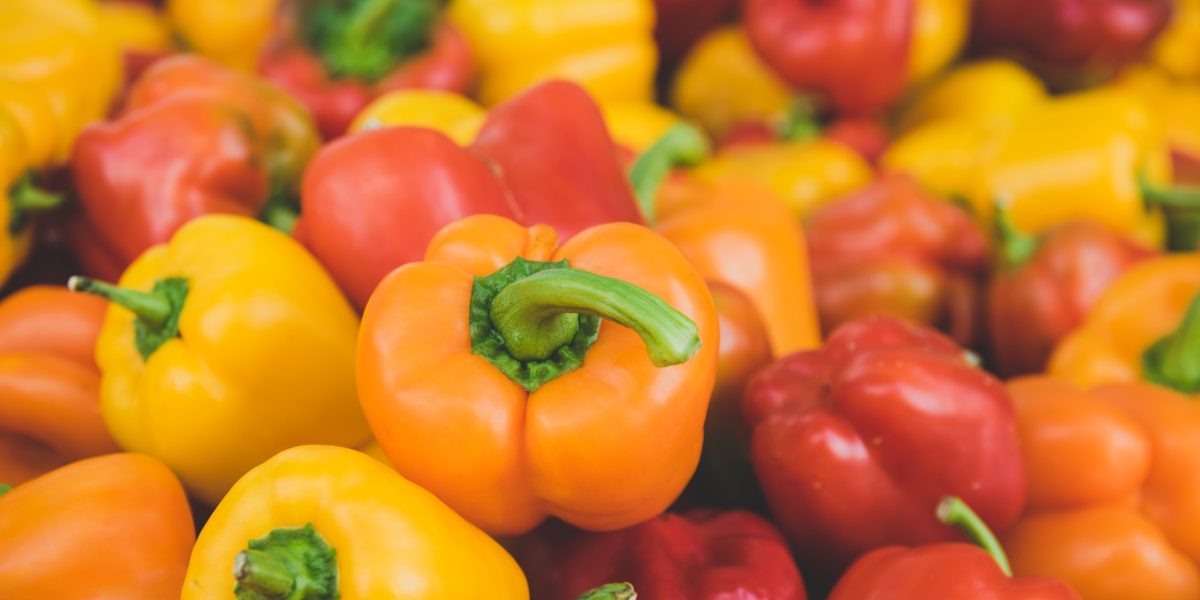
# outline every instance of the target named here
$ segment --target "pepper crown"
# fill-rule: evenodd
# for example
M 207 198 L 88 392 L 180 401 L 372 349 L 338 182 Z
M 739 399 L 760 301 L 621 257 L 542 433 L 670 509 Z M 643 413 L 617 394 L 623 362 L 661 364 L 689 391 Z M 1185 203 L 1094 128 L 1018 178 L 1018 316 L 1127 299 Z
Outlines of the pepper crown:
M 953 496 L 949 496 L 942 499 L 937 506 L 936 511 L 937 518 L 941 523 L 957 527 L 965 533 L 971 541 L 987 552 L 995 561 L 1003 573 L 1008 577 L 1012 577 L 1011 567 L 1001 545 L 993 533 L 976 513 L 960 498 Z
M 355 78 L 373 81 L 382 77 L 405 59 L 425 49 L 429 44 L 431 27 L 439 11 L 436 0 L 348 0 L 341 2 L 310 1 L 305 4 L 302 20 L 302 34 L 308 46 L 318 53 L 332 76 L 338 78 Z
M 1200 293 L 1192 301 L 1179 327 L 1146 349 L 1142 356 L 1142 375 L 1149 381 L 1188 394 L 1200 392 Z
M 708 145 L 702 133 L 693 126 L 685 123 L 679 123 L 671 128 L 641 154 L 630 169 L 628 176 L 638 201 L 642 215 L 647 224 L 653 225 L 656 217 L 656 199 L 659 188 L 671 170 L 678 166 L 693 166 L 703 161 L 708 155 Z
M 73 276 L 68 281 L 68 288 L 73 291 L 97 295 L 134 313 L 135 345 L 143 360 L 147 360 L 157 349 L 171 339 L 178 337 L 179 321 L 188 292 L 188 280 L 181 278 L 168 278 L 157 280 L 150 292 L 123 288 L 82 276 Z
M 310 522 L 302 527 L 274 529 L 264 536 L 248 542 L 248 547 L 235 557 L 233 576 L 237 582 L 233 592 L 238 600 L 333 600 L 339 597 L 336 551 L 327 544 Z
M 1170 250 L 1181 251 L 1192 251 L 1197 249 L 1200 244 L 1200 187 L 1179 185 L 1169 186 L 1160 186 L 1150 182 L 1141 174 L 1137 180 L 1145 204 L 1149 207 L 1157 206 L 1163 209 L 1168 222 L 1167 245 Z
M 610 583 L 587 591 L 577 597 L 576 600 L 636 600 L 638 595 L 631 583 Z
M 13 235 L 19 234 L 27 225 L 32 214 L 51 210 L 60 206 L 64 200 L 62 195 L 49 193 L 36 187 L 31 173 L 22 177 L 10 188 L 9 193 L 10 214 L 8 226 L 9 233 Z

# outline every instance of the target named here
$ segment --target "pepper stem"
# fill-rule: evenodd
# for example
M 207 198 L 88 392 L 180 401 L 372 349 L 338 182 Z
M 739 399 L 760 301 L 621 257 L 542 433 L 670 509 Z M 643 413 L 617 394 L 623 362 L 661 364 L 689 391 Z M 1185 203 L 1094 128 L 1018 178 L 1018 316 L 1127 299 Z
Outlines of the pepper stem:
M 1003 265 L 1008 268 L 1016 268 L 1028 261 L 1038 248 L 1039 242 L 1037 238 L 1019 230 L 1013 222 L 1006 206 L 1001 202 L 996 202 L 994 211 L 995 233 L 998 243 L 998 254 Z
M 1002 547 L 996 537 L 979 516 L 963 501 L 959 497 L 949 496 L 942 499 L 937 506 L 936 513 L 938 519 L 941 523 L 957 527 L 965 533 L 971 541 L 987 552 L 995 561 L 1003 573 L 1008 577 L 1012 577 L 1011 567 Z
M 693 166 L 703 161 L 708 154 L 708 145 L 702 133 L 693 126 L 685 123 L 679 123 L 672 127 L 639 156 L 630 170 L 628 176 L 637 198 L 642 215 L 647 224 L 653 225 L 656 218 L 656 200 L 658 191 L 670 171 L 677 166 Z
M 1142 355 L 1143 377 L 1152 382 L 1188 394 L 1200 391 L 1200 293 L 1191 302 L 1179 327 L 1174 331 L 1150 346 Z
M 430 0 L 359 0 L 355 2 L 333 3 L 311 3 L 315 7 L 305 18 L 310 46 L 318 49 L 326 65 L 334 76 L 359 78 L 371 81 L 381 78 L 406 57 L 426 47 L 429 41 L 431 27 L 438 13 L 437 3 Z
M 122 307 L 133 313 L 144 322 L 155 327 L 161 327 L 169 317 L 172 311 L 171 304 L 165 294 L 128 289 L 82 276 L 73 276 L 68 279 L 67 287 L 72 291 L 87 293 L 101 297 Z
M 47 192 L 36 187 L 32 173 L 28 173 L 16 182 L 9 190 L 8 199 L 10 207 L 10 214 L 8 226 L 9 232 L 14 235 L 21 232 L 29 221 L 29 217 L 33 214 L 52 210 L 62 205 L 64 201 L 64 195 Z
M 1144 174 L 1139 174 L 1138 183 L 1144 202 L 1147 206 L 1158 206 L 1163 210 L 1168 222 L 1168 249 L 1176 251 L 1195 251 L 1200 240 L 1200 186 L 1187 186 L 1183 185 L 1165 186 L 1154 184 L 1147 179 Z
M 654 365 L 661 367 L 682 363 L 692 357 L 701 346 L 696 325 L 687 317 L 656 296 L 641 288 L 627 282 L 568 267 L 545 270 L 509 284 L 496 295 L 491 308 L 492 322 L 501 335 L 510 354 L 522 360 L 545 358 L 569 341 L 575 330 L 563 314 L 583 314 L 594 315 L 617 323 L 634 330 L 642 340 Z
M 338 597 L 336 551 L 327 544 L 310 523 L 297 528 L 276 528 L 263 537 L 250 541 L 247 548 L 235 557 L 233 575 L 237 583 L 233 591 L 237 600 L 332 600 Z
M 587 591 L 577 597 L 576 600 L 636 600 L 638 595 L 631 583 L 610 583 Z
M 816 111 L 813 101 L 807 98 L 800 98 L 793 102 L 784 118 L 776 128 L 776 134 L 781 139 L 789 141 L 803 141 L 816 138 L 821 135 L 822 129 L 815 116 Z

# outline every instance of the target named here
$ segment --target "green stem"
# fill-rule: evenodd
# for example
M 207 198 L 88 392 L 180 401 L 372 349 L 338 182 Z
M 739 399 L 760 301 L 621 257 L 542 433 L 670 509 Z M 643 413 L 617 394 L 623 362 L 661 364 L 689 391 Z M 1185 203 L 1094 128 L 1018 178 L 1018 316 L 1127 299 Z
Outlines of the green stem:
M 181 314 L 188 292 L 189 285 L 187 280 L 182 278 L 166 278 L 157 281 L 149 292 L 124 288 L 81 276 L 73 276 L 68 281 L 68 288 L 74 291 L 88 293 L 101 297 L 122 307 L 134 314 L 135 346 L 144 360 L 149 358 L 157 349 L 171 339 L 178 337 Z
M 1008 577 L 1012 576 L 1011 566 L 997 538 L 978 515 L 963 501 L 959 497 L 950 496 L 942 499 L 937 506 L 936 513 L 938 520 L 944 524 L 957 527 L 961 530 L 977 545 L 987 552 L 995 561 L 1003 573 Z
M 10 233 L 14 235 L 20 233 L 26 226 L 32 214 L 50 211 L 62 205 L 64 201 L 64 195 L 47 192 L 36 187 L 32 173 L 28 173 L 16 182 L 9 191 L 10 216 L 8 226 Z
M 336 553 L 315 530 L 310 523 L 302 527 L 274 529 L 265 536 L 250 541 L 247 548 L 234 557 L 233 575 L 237 583 L 233 591 L 237 600 L 332 600 L 338 597 Z
M 1000 202 L 996 202 L 994 211 L 995 229 L 999 257 L 1005 268 L 1014 269 L 1028 261 L 1038 248 L 1039 242 L 1037 238 L 1020 231 L 1013 222 L 1007 208 Z
M 1149 381 L 1188 394 L 1200 391 L 1200 293 L 1193 299 L 1179 327 L 1174 331 L 1150 346 L 1142 355 L 1142 363 L 1143 377 Z
M 285 598 L 295 586 L 295 578 L 287 568 L 287 562 L 270 552 L 246 549 L 235 556 L 233 575 L 238 584 L 247 589 L 269 598 Z
M 632 584 L 628 583 L 610 583 L 587 591 L 577 597 L 576 600 L 635 600 L 639 597 Z
M 1168 249 L 1176 251 L 1194 251 L 1200 241 L 1200 186 L 1187 186 L 1183 185 L 1161 186 L 1150 182 L 1143 174 L 1138 176 L 1138 184 L 1145 204 L 1149 207 L 1156 206 L 1162 209 L 1167 219 L 1168 227 Z
M 776 130 L 777 136 L 781 139 L 789 141 L 803 141 L 817 138 L 822 134 L 822 128 L 815 116 L 816 111 L 813 101 L 807 98 L 798 98 L 791 106 L 787 114 Z
M 679 123 L 671 128 L 639 156 L 629 172 L 629 179 L 635 193 L 644 220 L 652 226 L 656 219 L 656 200 L 659 188 L 672 169 L 679 166 L 693 166 L 703 161 L 708 153 L 707 142 L 699 130 L 693 126 L 685 123 Z
M 294 229 L 299 216 L 295 209 L 285 203 L 279 202 L 269 202 L 264 208 L 259 217 L 261 221 L 274 228 L 287 234 L 291 235 Z
M 310 2 L 312 8 L 304 17 L 306 33 L 310 46 L 318 50 L 328 68 L 335 77 L 351 77 L 374 81 L 384 76 L 407 57 L 428 47 L 430 31 L 438 13 L 438 4 L 432 0 L 352 0 L 343 3 Z

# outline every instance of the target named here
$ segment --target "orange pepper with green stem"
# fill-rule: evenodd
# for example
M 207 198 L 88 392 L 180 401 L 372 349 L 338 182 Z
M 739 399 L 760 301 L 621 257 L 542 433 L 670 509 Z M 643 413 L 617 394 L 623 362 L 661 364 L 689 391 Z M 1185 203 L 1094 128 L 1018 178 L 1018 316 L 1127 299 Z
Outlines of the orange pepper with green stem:
M 430 242 L 424 261 L 398 267 L 379 284 L 366 307 L 359 336 L 357 378 L 361 401 L 375 436 L 400 474 L 431 491 L 471 522 L 492 534 L 527 532 L 551 514 L 586 529 L 612 530 L 638 523 L 663 511 L 679 494 L 694 471 L 700 453 L 704 418 L 713 384 L 718 344 L 715 310 L 703 280 L 668 241 L 642 226 L 615 222 L 586 229 L 558 249 L 555 231 L 545 224 L 526 228 L 498 216 L 474 215 L 446 226 Z

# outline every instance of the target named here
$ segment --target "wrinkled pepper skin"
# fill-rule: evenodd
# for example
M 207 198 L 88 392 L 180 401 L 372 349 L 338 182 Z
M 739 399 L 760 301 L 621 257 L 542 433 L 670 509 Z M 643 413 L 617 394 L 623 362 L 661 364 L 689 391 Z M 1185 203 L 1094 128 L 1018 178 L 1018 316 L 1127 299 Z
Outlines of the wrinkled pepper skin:
M 1166 26 L 1171 16 L 1173 4 L 1172 0 L 1101 0 L 1086 2 L 1075 0 L 978 0 L 974 5 L 971 39 L 978 50 L 1016 53 L 1050 76 L 1072 83 L 1092 81 L 1109 76 L 1137 58 Z
M 652 99 L 657 54 L 653 37 L 655 16 L 653 0 L 576 0 L 568 3 L 557 0 L 453 0 L 447 10 L 448 20 L 463 32 L 478 61 L 479 81 L 478 96 L 485 105 L 491 106 L 518 95 L 531 86 L 551 79 L 566 79 L 583 86 L 599 101 L 647 101 Z
M 871 314 L 888 314 L 937 327 L 965 346 L 980 341 L 983 311 L 981 290 L 990 264 L 987 237 L 964 209 L 926 193 L 908 176 L 887 174 L 865 189 L 815 210 L 805 222 L 814 284 L 814 293 L 823 331 L 828 332 L 853 319 Z
M 933 330 L 886 317 L 868 317 L 849 322 L 833 332 L 822 349 L 789 355 L 760 371 L 748 384 L 742 401 L 745 418 L 751 429 L 751 455 L 770 510 L 796 550 L 807 578 L 827 577 L 873 548 L 895 544 L 915 545 L 956 539 L 956 530 L 939 522 L 931 509 L 944 495 L 960 495 L 995 530 L 1004 530 L 1016 521 L 1024 502 L 1025 486 L 1011 401 L 998 379 L 969 364 L 963 349 Z
M 122 288 L 147 291 L 164 279 L 181 278 L 187 281 L 186 299 L 172 305 L 179 334 L 166 337 L 144 357 L 145 323 L 123 306 L 110 305 L 95 349 L 101 372 L 101 404 L 104 421 L 121 448 L 153 455 L 171 467 L 194 497 L 213 506 L 242 474 L 282 449 L 305 443 L 326 443 L 357 447 L 369 439 L 369 430 L 355 399 L 354 366 L 357 317 L 322 267 L 295 240 L 254 220 L 232 215 L 206 215 L 184 225 L 167 243 L 150 248 L 127 269 L 120 281 Z
M 75 462 L 16 487 L 0 497 L 0 596 L 7 598 L 52 598 L 64 600 L 86 600 L 98 598 L 140 598 L 158 600 L 177 599 L 195 536 L 191 513 L 184 491 L 171 472 L 158 461 L 140 454 L 111 454 Z
M 199 535 L 183 587 L 182 600 L 226 599 L 237 584 L 233 567 L 249 542 L 281 528 L 296 528 L 311 524 L 317 535 L 334 550 L 330 566 L 336 571 L 334 590 L 342 600 L 433 600 L 439 598 L 487 598 L 525 600 L 529 597 L 525 577 L 513 559 L 493 540 L 460 517 L 432 494 L 400 476 L 375 459 L 353 450 L 328 446 L 302 446 L 283 451 L 242 476 L 217 507 Z M 330 600 L 338 596 L 308 590 L 305 598 Z
M 1027 237 L 1011 241 L 1033 246 L 1031 255 L 1019 259 L 1017 264 L 1005 265 L 995 271 L 988 286 L 987 316 L 993 370 L 1006 377 L 1043 371 L 1057 343 L 1083 322 L 1090 309 L 1113 281 L 1134 264 L 1153 255 L 1150 250 L 1094 223 L 1082 221 L 1055 228 L 1036 238 Z
M 550 515 L 589 530 L 611 530 L 631 526 L 661 513 L 678 495 L 696 468 L 717 356 L 717 321 L 711 298 L 702 279 L 668 241 L 641 226 L 625 223 L 607 224 L 585 230 L 558 249 L 553 228 L 541 225 L 527 229 L 499 216 L 478 215 L 461 220 L 438 232 L 421 263 L 410 263 L 392 272 L 377 288 L 363 316 L 358 353 L 358 389 L 374 434 L 398 472 L 434 493 L 463 516 L 491 534 L 525 533 Z M 699 348 L 679 365 L 658 367 L 648 359 L 647 348 L 635 332 L 605 320 L 582 368 L 568 371 L 531 392 L 472 349 L 468 318 L 474 277 L 490 275 L 519 257 L 532 261 L 568 260 L 570 267 L 641 286 L 692 323 Z
M 839 112 L 854 114 L 871 114 L 886 108 L 900 93 L 905 83 L 912 35 L 913 0 L 845 0 L 817 4 L 784 0 L 743 0 L 744 21 L 749 39 L 764 61 L 792 86 L 818 91 Z
M 1083 388 L 1109 383 L 1140 381 L 1143 376 L 1142 354 L 1153 344 L 1179 327 L 1189 305 L 1200 290 L 1200 253 L 1187 253 L 1159 256 L 1132 266 L 1108 286 L 1095 302 L 1082 323 L 1056 346 L 1050 358 L 1048 373 Z
M 1047 376 L 1016 379 L 1008 384 L 1016 406 L 1022 441 L 1022 453 L 1029 479 L 1029 502 L 1025 516 L 1003 539 L 1016 574 L 1050 576 L 1069 584 L 1087 600 L 1145 599 L 1150 600 L 1183 600 L 1200 596 L 1200 514 L 1194 500 L 1200 492 L 1200 410 L 1193 399 L 1160 387 L 1139 383 L 1106 385 L 1087 392 Z
M 731 598 L 750 600 L 806 600 L 805 587 L 783 537 L 767 520 L 746 511 L 721 512 L 698 510 L 682 514 L 668 513 L 624 530 L 601 533 L 582 532 L 552 522 L 517 543 L 515 553 L 529 577 L 533 598 L 565 599 L 613 580 L 632 583 L 640 597 L 668 600 L 713 600 Z
M 94 360 L 94 350 L 105 308 L 102 300 L 74 295 L 61 287 L 31 286 L 18 291 L 0 303 L 0 424 L 0 481 L 15 486 L 74 460 L 119 451 L 100 417 L 99 396 L 99 373 Z
M 304 109 L 278 90 L 194 56 L 181 56 L 156 63 L 130 92 L 125 110 L 117 120 L 88 127 L 76 144 L 72 164 L 72 174 L 92 240 L 75 244 L 84 266 L 114 264 L 122 268 L 149 247 L 164 242 L 183 224 L 203 214 L 222 213 L 255 216 L 265 211 L 272 199 L 282 203 L 293 194 L 299 174 L 318 144 L 314 128 Z
M 363 306 L 379 281 L 395 267 L 421 259 L 429 241 L 440 228 L 470 214 L 494 214 L 529 224 L 548 223 L 565 237 L 590 226 L 613 221 L 642 222 L 598 108 L 579 86 L 562 81 L 545 83 L 492 110 L 469 149 L 463 149 L 439 132 L 421 128 L 395 127 L 359 133 L 328 145 L 317 156 L 303 178 L 301 226 L 305 243 L 326 266 L 358 308 Z

